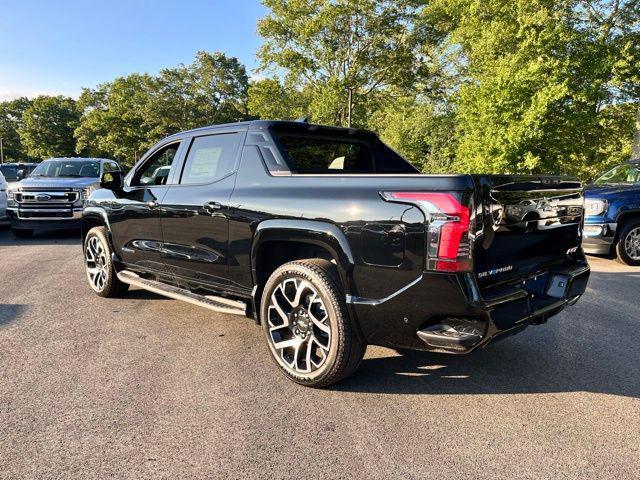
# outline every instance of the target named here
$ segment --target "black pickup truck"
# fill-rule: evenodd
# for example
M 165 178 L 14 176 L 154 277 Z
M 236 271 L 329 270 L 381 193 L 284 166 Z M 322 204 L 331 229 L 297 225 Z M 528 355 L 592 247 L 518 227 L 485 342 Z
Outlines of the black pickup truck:
M 578 299 L 585 291 L 590 271 L 581 247 L 584 198 L 582 186 L 576 179 L 550 176 L 423 175 L 370 132 L 293 122 L 253 121 L 197 129 L 170 136 L 153 147 L 123 179 L 119 172 L 106 173 L 83 210 L 82 229 L 87 278 L 94 292 L 105 297 L 121 295 L 131 285 L 229 314 L 251 315 L 262 326 L 271 356 L 290 379 L 307 386 L 326 386 L 347 376 L 357 368 L 368 344 L 457 354 L 468 353 L 533 324 L 542 324 Z

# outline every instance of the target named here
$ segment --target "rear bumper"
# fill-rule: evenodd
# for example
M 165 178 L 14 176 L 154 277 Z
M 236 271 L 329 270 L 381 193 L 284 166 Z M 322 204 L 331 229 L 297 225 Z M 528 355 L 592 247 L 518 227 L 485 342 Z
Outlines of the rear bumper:
M 365 303 L 349 298 L 349 307 L 358 320 L 364 336 L 370 344 L 457 354 L 464 354 L 483 347 L 495 340 L 523 330 L 527 325 L 544 323 L 552 316 L 576 302 L 586 289 L 590 271 L 587 262 L 579 262 L 533 276 L 515 283 L 480 291 L 472 274 L 456 275 L 424 273 L 420 279 L 404 291 L 377 304 Z M 446 325 L 452 322 L 467 323 L 477 335 L 466 335 L 463 340 L 435 335 L 440 325 Z
M 614 243 L 617 224 L 615 223 L 601 223 L 597 224 L 585 224 L 582 245 L 584 251 L 589 254 L 604 255 L 609 254 Z
M 26 217 L 22 211 L 16 208 L 8 208 L 7 211 L 9 219 L 11 223 L 11 228 L 18 229 L 44 229 L 48 230 L 69 229 L 75 229 L 80 227 L 81 223 L 82 209 L 76 209 L 70 210 L 68 209 L 70 216 L 65 217 L 53 218 L 44 216 L 42 217 L 37 217 L 38 212 L 30 211 L 30 216 Z M 47 215 L 45 210 L 44 215 Z

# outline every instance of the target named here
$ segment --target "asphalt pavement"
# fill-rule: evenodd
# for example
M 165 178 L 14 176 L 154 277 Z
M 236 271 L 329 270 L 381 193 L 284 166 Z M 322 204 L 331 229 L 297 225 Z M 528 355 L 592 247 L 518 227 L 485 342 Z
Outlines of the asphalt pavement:
M 0 226 L 0 478 L 289 478 L 518 479 L 523 478 L 640 479 L 640 268 L 629 268 L 604 258 L 590 258 L 593 271 L 588 291 L 579 302 L 542 326 L 536 326 L 470 356 L 459 357 L 420 353 L 403 353 L 371 346 L 360 369 L 352 377 L 329 389 L 317 390 L 297 386 L 278 373 L 268 356 L 261 330 L 249 319 L 220 314 L 135 289 L 125 299 L 103 299 L 93 294 L 86 283 L 78 234 L 44 233 L 27 240 L 15 240 L 6 227 Z

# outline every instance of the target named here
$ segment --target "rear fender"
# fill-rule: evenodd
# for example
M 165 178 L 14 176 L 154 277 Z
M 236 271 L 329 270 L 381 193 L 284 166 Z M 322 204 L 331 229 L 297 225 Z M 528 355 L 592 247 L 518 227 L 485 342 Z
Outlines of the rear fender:
M 340 228 L 331 223 L 307 220 L 274 219 L 261 222 L 256 229 L 251 248 L 251 266 L 254 285 L 258 283 L 257 272 L 257 255 L 260 248 L 264 243 L 271 241 L 286 241 L 310 244 L 320 247 L 328 251 L 335 262 L 346 294 L 352 293 L 352 273 L 354 266 L 354 258 L 348 240 Z

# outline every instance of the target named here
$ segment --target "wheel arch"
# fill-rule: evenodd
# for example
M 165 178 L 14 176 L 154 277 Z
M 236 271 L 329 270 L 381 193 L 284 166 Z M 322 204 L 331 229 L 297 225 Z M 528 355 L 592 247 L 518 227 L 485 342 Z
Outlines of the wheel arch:
M 618 225 L 617 230 L 620 230 L 622 224 L 629 221 L 629 220 L 633 220 L 640 219 L 640 208 L 634 209 L 623 210 L 618 213 L 617 220 Z
M 628 231 L 630 232 L 632 227 L 640 225 L 640 210 L 632 209 L 634 210 L 627 210 L 619 214 L 613 247 L 619 261 L 628 265 L 636 266 L 640 264 L 637 258 L 631 256 L 631 254 L 626 250 L 626 246 L 624 240 Z
M 306 220 L 275 219 L 262 221 L 255 230 L 251 248 L 250 258 L 252 278 L 254 287 L 252 295 L 254 318 L 259 321 L 260 301 L 264 284 L 273 271 L 279 266 L 289 261 L 307 258 L 324 258 L 331 261 L 336 265 L 345 294 L 353 293 L 352 274 L 355 262 L 351 248 L 345 235 L 340 228 L 333 224 L 325 222 Z
M 94 227 L 102 226 L 106 228 L 108 237 L 113 249 L 113 243 L 110 231 L 108 218 L 106 212 L 102 209 L 94 207 L 85 207 L 81 220 L 81 238 L 83 246 L 87 234 Z

